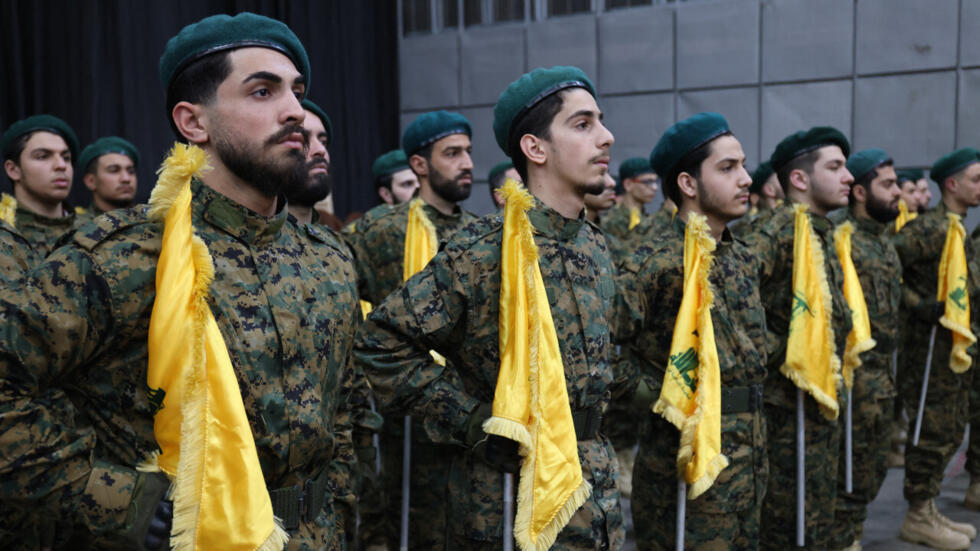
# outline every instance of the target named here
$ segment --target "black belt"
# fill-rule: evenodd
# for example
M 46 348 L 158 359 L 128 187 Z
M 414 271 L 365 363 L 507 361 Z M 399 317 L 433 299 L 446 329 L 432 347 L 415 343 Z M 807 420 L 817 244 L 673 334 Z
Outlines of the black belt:
M 282 522 L 285 530 L 294 530 L 298 527 L 301 520 L 307 522 L 311 521 L 317 517 L 325 505 L 327 478 L 326 470 L 318 479 L 307 479 L 302 486 L 296 485 L 270 491 L 270 496 L 274 513 Z
M 600 429 L 602 421 L 602 410 L 598 405 L 592 408 L 572 411 L 573 422 L 577 438 L 577 440 L 581 441 L 594 439 Z
M 721 387 L 721 414 L 732 414 L 758 411 L 762 408 L 763 400 L 763 389 L 762 385 L 754 385 L 745 387 Z

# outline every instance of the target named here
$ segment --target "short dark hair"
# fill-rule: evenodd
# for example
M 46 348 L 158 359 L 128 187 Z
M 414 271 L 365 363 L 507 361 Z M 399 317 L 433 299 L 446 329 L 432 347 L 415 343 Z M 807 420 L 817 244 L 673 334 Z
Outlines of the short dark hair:
M 512 153 L 511 157 L 514 167 L 524 182 L 528 182 L 527 171 L 527 159 L 520 146 L 520 141 L 523 135 L 530 134 L 545 140 L 551 140 L 550 125 L 564 104 L 563 96 L 566 91 L 562 90 L 546 97 L 529 110 L 512 125 L 508 141 L 509 149 Z
M 778 180 L 785 194 L 787 193 L 790 186 L 790 173 L 795 170 L 800 170 L 812 176 L 815 163 L 819 159 L 821 147 L 802 154 L 794 158 L 776 170 Z
M 214 99 L 218 87 L 228 76 L 232 70 L 232 65 L 229 59 L 229 50 L 223 50 L 203 57 L 191 63 L 171 80 L 166 92 L 166 116 L 172 130 L 179 141 L 186 142 L 185 137 L 179 132 L 172 116 L 174 106 L 181 101 L 185 101 L 196 104 L 207 104 Z
M 705 159 L 709 157 L 712 151 L 711 144 L 723 136 L 731 136 L 732 132 L 726 132 L 719 135 L 684 155 L 671 170 L 667 176 L 663 181 L 663 188 L 665 196 L 672 201 L 679 207 L 681 204 L 681 193 L 677 181 L 680 174 L 685 172 L 692 176 L 694 179 L 699 180 L 701 175 L 701 166 Z
M 9 160 L 19 165 L 20 163 L 20 157 L 25 148 L 27 143 L 34 134 L 42 130 L 33 130 L 35 131 L 28 132 L 12 141 L 8 147 L 3 153 L 4 161 Z
M 850 189 L 849 197 L 849 201 L 853 201 L 855 187 L 862 186 L 866 191 L 870 192 L 870 185 L 873 180 L 878 177 L 879 173 L 878 169 L 884 167 L 888 167 L 894 164 L 892 159 L 887 159 L 876 166 L 876 167 L 862 175 L 860 178 L 856 178 Z

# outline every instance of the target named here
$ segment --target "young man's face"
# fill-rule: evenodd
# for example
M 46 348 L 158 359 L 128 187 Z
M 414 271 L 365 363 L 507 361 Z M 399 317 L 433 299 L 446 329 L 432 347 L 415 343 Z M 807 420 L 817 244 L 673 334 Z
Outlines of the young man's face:
M 84 178 L 85 185 L 93 194 L 99 200 L 117 208 L 123 208 L 131 205 L 135 197 L 137 189 L 137 178 L 134 163 L 127 155 L 116 153 L 107 153 L 95 160 L 96 168 L 95 172 L 86 174 Z
M 614 141 L 613 135 L 601 122 L 602 115 L 592 95 L 583 88 L 573 88 L 562 92 L 563 105 L 550 124 L 551 140 L 545 142 L 549 149 L 548 162 L 553 173 L 557 175 L 561 181 L 571 183 L 572 189 L 579 196 L 601 193 L 605 187 L 605 179 L 610 159 L 609 150 Z
M 878 175 L 870 182 L 866 204 L 866 210 L 870 217 L 880 222 L 887 222 L 892 220 L 899 214 L 898 203 L 902 194 L 897 182 L 896 173 L 893 166 L 883 166 L 876 169 Z
M 5 168 L 8 175 L 22 193 L 26 193 L 41 204 L 55 206 L 66 199 L 70 191 L 73 173 L 70 148 L 60 135 L 44 131 L 38 131 L 33 133 L 27 141 L 17 163 L 10 161 L 5 162 Z
M 410 169 L 403 169 L 393 174 L 391 180 L 391 194 L 394 205 L 405 203 L 411 200 L 419 186 L 419 182 L 415 173 Z
M 287 199 L 292 205 L 311 206 L 326 197 L 332 191 L 332 182 L 329 172 L 328 136 L 322 121 L 315 113 L 307 112 L 302 127 L 309 133 L 309 146 L 306 153 L 304 181 L 290 186 L 291 189 L 287 190 Z
M 697 211 L 706 216 L 725 223 L 743 216 L 748 210 L 749 187 L 751 186 L 751 177 L 745 168 L 745 156 L 740 143 L 734 136 L 721 136 L 710 143 L 711 153 L 701 164 L 700 177 L 697 181 L 697 190 L 694 199 L 697 205 Z M 685 202 L 690 199 L 684 195 Z
M 774 173 L 767 178 L 767 180 L 763 183 L 762 190 L 762 195 L 772 200 L 779 200 L 785 198 L 785 193 L 778 179 L 777 175 Z
M 919 195 L 914 181 L 906 180 L 900 185 L 900 197 L 905 203 L 910 212 L 915 212 L 918 210 L 919 202 Z
M 584 202 L 587 209 L 596 212 L 602 212 L 612 207 L 616 203 L 615 186 L 616 188 L 615 180 L 607 173 L 604 178 L 604 189 L 598 194 L 586 194 L 584 197 Z
M 454 134 L 436 141 L 432 147 L 431 158 L 428 162 L 428 178 L 429 184 L 434 192 L 445 200 L 454 203 L 462 201 L 469 197 L 473 180 L 472 175 L 473 165 L 471 156 L 472 150 L 471 139 L 465 134 Z
M 659 182 L 658 176 L 652 172 L 635 175 L 634 177 L 625 179 L 623 183 L 625 191 L 638 203 L 645 204 L 653 201 L 659 188 L 658 182 Z
M 809 192 L 812 200 L 815 205 L 827 211 L 833 210 L 848 205 L 850 192 L 850 187 L 853 183 L 854 179 L 846 167 L 846 159 L 840 147 L 836 145 L 820 147 L 818 157 L 814 164 L 813 171 L 809 176 L 810 182 Z
M 297 174 L 306 174 L 306 156 L 309 132 L 302 126 L 306 114 L 299 100 L 305 92 L 305 81 L 290 59 L 282 53 L 266 48 L 255 47 L 237 49 L 228 54 L 232 69 L 230 75 L 219 85 L 215 100 L 204 107 L 204 118 L 210 142 L 221 161 L 231 172 L 267 197 L 272 197 L 305 180 Z
M 918 200 L 918 210 L 923 211 L 927 209 L 931 201 L 932 196 L 930 186 L 928 180 L 924 178 L 920 178 L 915 184 L 916 195 Z
M 970 207 L 975 207 L 980 205 L 980 162 L 976 162 L 963 169 L 955 178 L 957 184 L 952 191 L 955 197 L 960 203 Z

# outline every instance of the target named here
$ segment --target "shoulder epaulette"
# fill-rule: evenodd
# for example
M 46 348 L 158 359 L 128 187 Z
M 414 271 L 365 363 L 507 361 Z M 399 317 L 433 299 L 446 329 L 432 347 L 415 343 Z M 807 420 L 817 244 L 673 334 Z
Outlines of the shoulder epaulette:
M 131 227 L 145 224 L 158 223 L 148 219 L 148 205 L 141 205 L 127 209 L 117 209 L 95 219 L 84 225 L 74 232 L 73 241 L 87 250 L 91 250 L 116 233 Z

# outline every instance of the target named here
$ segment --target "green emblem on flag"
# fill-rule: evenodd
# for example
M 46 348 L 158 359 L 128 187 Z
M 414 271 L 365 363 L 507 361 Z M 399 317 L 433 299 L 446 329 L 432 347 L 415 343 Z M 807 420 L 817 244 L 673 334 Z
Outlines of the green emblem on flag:
M 810 308 L 804 296 L 799 292 L 794 292 L 793 299 L 793 304 L 791 314 L 791 321 L 795 319 L 800 314 L 804 313 L 809 314 L 811 317 L 815 315 Z
M 153 389 L 147 385 L 145 388 L 146 395 L 152 407 L 151 413 L 154 415 L 164 407 L 163 404 L 166 392 L 161 388 Z
M 948 294 L 948 299 L 952 301 L 958 308 L 965 311 L 967 307 L 966 306 L 965 300 L 967 296 L 965 288 L 966 277 L 962 276 L 958 279 L 962 281 L 963 285 L 956 288 Z
M 685 385 L 693 392 L 695 383 L 690 373 L 696 368 L 698 358 L 693 346 L 682 353 L 676 354 L 670 356 L 670 365 L 674 367 L 683 380 Z

